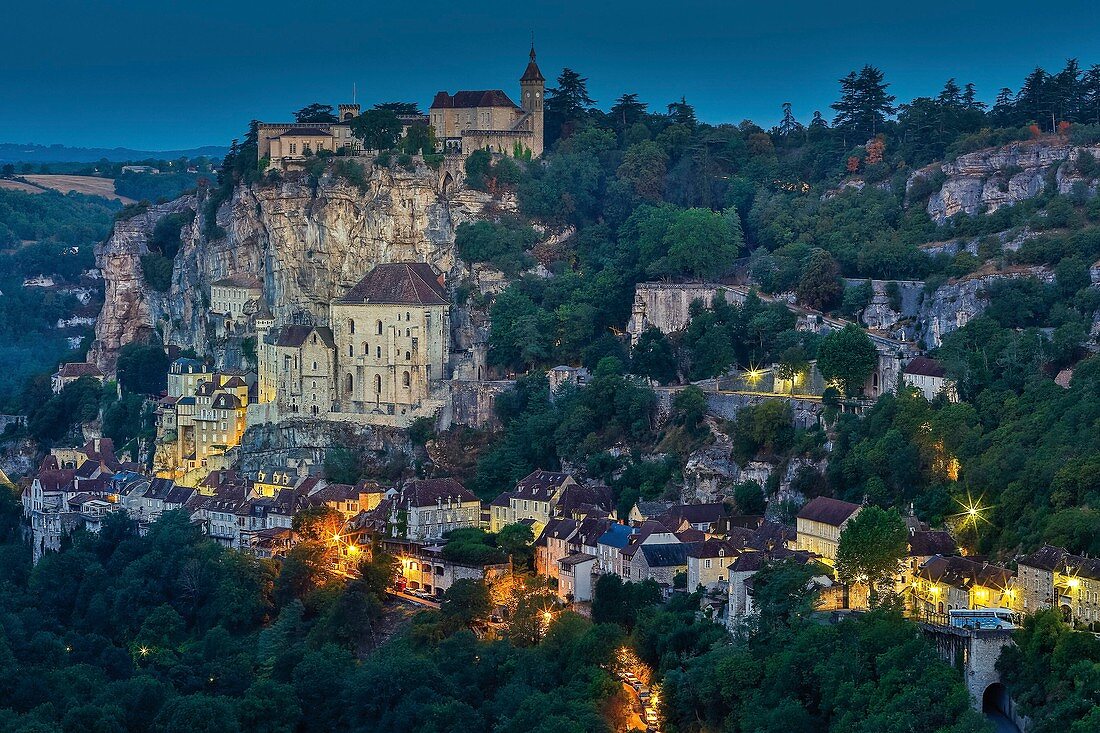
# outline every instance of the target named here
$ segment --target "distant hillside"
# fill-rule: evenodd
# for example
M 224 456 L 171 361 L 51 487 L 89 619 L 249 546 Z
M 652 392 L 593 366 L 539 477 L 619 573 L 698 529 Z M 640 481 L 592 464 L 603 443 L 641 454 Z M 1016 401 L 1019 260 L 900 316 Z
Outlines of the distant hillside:
M 20 163 L 95 162 L 105 158 L 113 162 L 153 159 L 176 159 L 182 157 L 195 158 L 203 156 L 218 160 L 224 157 L 229 149 L 223 146 L 205 146 L 197 148 L 182 150 L 149 151 L 124 148 L 94 148 L 72 147 L 57 144 L 51 145 L 0 143 L 0 163 Z

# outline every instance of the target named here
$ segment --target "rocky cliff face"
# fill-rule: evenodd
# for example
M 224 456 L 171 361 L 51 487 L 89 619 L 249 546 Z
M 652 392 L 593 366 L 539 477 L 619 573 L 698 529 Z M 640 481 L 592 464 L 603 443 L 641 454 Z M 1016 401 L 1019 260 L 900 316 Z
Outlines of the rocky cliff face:
M 917 334 L 926 348 L 935 348 L 941 344 L 943 336 L 958 329 L 983 312 L 988 305 L 987 288 L 992 284 L 1001 280 L 1034 277 L 1045 282 L 1052 282 L 1054 278 L 1053 272 L 1047 268 L 1037 267 L 1015 267 L 998 270 L 979 271 L 960 279 L 948 282 L 938 288 L 921 302 L 918 321 L 921 331 Z
M 447 164 L 438 171 L 420 164 L 412 171 L 365 164 L 364 183 L 359 187 L 329 171 L 314 183 L 306 174 L 289 175 L 280 183 L 239 187 L 216 211 L 216 223 L 226 234 L 215 239 L 206 239 L 205 194 L 179 199 L 117 224 L 110 238 L 97 249 L 97 261 L 106 282 L 106 302 L 98 320 L 91 359 L 107 373 L 113 373 L 119 347 L 158 332 L 165 342 L 223 357 L 207 332 L 207 309 L 211 282 L 231 276 L 253 276 L 263 281 L 264 302 L 278 323 L 300 318 L 327 323 L 328 302 L 343 294 L 377 263 L 407 260 L 427 261 L 456 281 L 463 268 L 453 248 L 456 226 L 483 215 L 489 195 L 463 188 L 464 174 L 460 165 Z M 168 293 L 157 293 L 146 286 L 139 266 L 156 222 L 165 215 L 187 208 L 198 211 L 194 224 L 183 231 Z
M 945 182 L 930 196 L 927 206 L 928 214 L 939 224 L 959 213 L 973 215 L 983 211 L 991 212 L 1035 196 L 1045 190 L 1048 185 L 1055 185 L 1060 193 L 1067 194 L 1080 182 L 1091 195 L 1097 192 L 1097 179 L 1081 176 L 1076 169 L 1076 160 L 1085 151 L 1100 159 L 1100 146 L 1074 146 L 1060 136 L 1016 143 L 962 155 L 950 162 L 931 165 L 914 173 L 907 181 L 907 195 L 918 183 L 943 176 Z

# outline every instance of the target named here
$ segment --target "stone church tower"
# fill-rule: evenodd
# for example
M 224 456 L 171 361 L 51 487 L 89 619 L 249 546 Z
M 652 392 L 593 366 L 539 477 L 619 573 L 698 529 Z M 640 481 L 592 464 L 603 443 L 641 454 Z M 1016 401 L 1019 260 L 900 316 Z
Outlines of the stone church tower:
M 533 133 L 533 146 L 532 153 L 537 157 L 543 153 L 544 128 L 544 102 L 545 80 L 536 62 L 536 54 L 533 44 L 530 51 L 530 61 L 520 81 L 521 89 L 521 105 L 524 111 L 530 114 L 530 128 Z

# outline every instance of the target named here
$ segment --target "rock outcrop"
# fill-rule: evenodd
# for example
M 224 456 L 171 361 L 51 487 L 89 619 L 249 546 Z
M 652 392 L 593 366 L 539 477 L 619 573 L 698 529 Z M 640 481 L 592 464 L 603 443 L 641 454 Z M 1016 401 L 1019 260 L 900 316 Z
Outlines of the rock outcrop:
M 453 247 L 456 226 L 484 215 L 490 195 L 464 188 L 462 166 L 448 162 L 437 171 L 419 162 L 414 170 L 377 166 L 363 160 L 363 180 L 358 186 L 328 170 L 317 181 L 304 174 L 288 175 L 282 182 L 240 186 L 215 210 L 217 228 L 206 223 L 207 193 L 182 198 L 118 223 L 109 239 L 97 248 L 97 263 L 106 282 L 107 300 L 96 325 L 96 339 L 90 357 L 107 374 L 113 373 L 119 347 L 159 333 L 164 342 L 225 358 L 206 329 L 210 283 L 226 277 L 251 276 L 262 281 L 264 304 L 278 323 L 302 318 L 327 323 L 328 302 L 344 293 L 377 263 L 407 260 L 428 262 L 457 281 L 463 267 Z M 181 233 L 181 245 L 175 261 L 169 292 L 157 293 L 145 284 L 140 264 L 157 221 L 167 214 L 189 208 L 198 212 L 194 222 Z M 218 231 L 219 237 L 208 239 L 207 232 Z
M 934 221 L 942 223 L 959 213 L 970 215 L 986 212 L 991 213 L 1002 207 L 1010 206 L 1037 195 L 1053 184 L 1061 194 L 1071 193 L 1079 183 L 1090 196 L 1097 191 L 1097 178 L 1081 176 L 1076 167 L 1077 158 L 1086 151 L 1100 160 L 1100 145 L 1076 146 L 1063 137 L 1047 137 L 961 155 L 953 161 L 930 165 L 912 174 L 906 184 L 907 196 L 917 186 L 942 176 L 945 181 L 928 199 L 927 210 Z
M 1018 266 L 999 270 L 982 270 L 942 285 L 921 302 L 919 321 L 923 329 L 918 335 L 926 348 L 937 348 L 942 342 L 943 336 L 962 327 L 985 310 L 988 305 L 987 289 L 992 284 L 999 281 L 1033 277 L 1045 282 L 1052 282 L 1054 278 L 1053 272 L 1047 268 Z

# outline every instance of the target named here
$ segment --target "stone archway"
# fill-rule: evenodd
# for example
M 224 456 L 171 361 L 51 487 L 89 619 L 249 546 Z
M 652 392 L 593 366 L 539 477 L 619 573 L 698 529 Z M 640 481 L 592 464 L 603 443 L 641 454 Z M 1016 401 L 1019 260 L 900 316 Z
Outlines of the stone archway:
M 982 712 L 988 715 L 995 714 L 1007 716 L 1009 706 L 1008 703 L 1008 693 L 1003 683 L 996 682 L 987 686 L 982 696 Z
M 454 187 L 454 180 L 450 172 L 444 172 L 442 177 L 440 190 L 443 197 L 446 197 L 450 195 Z

